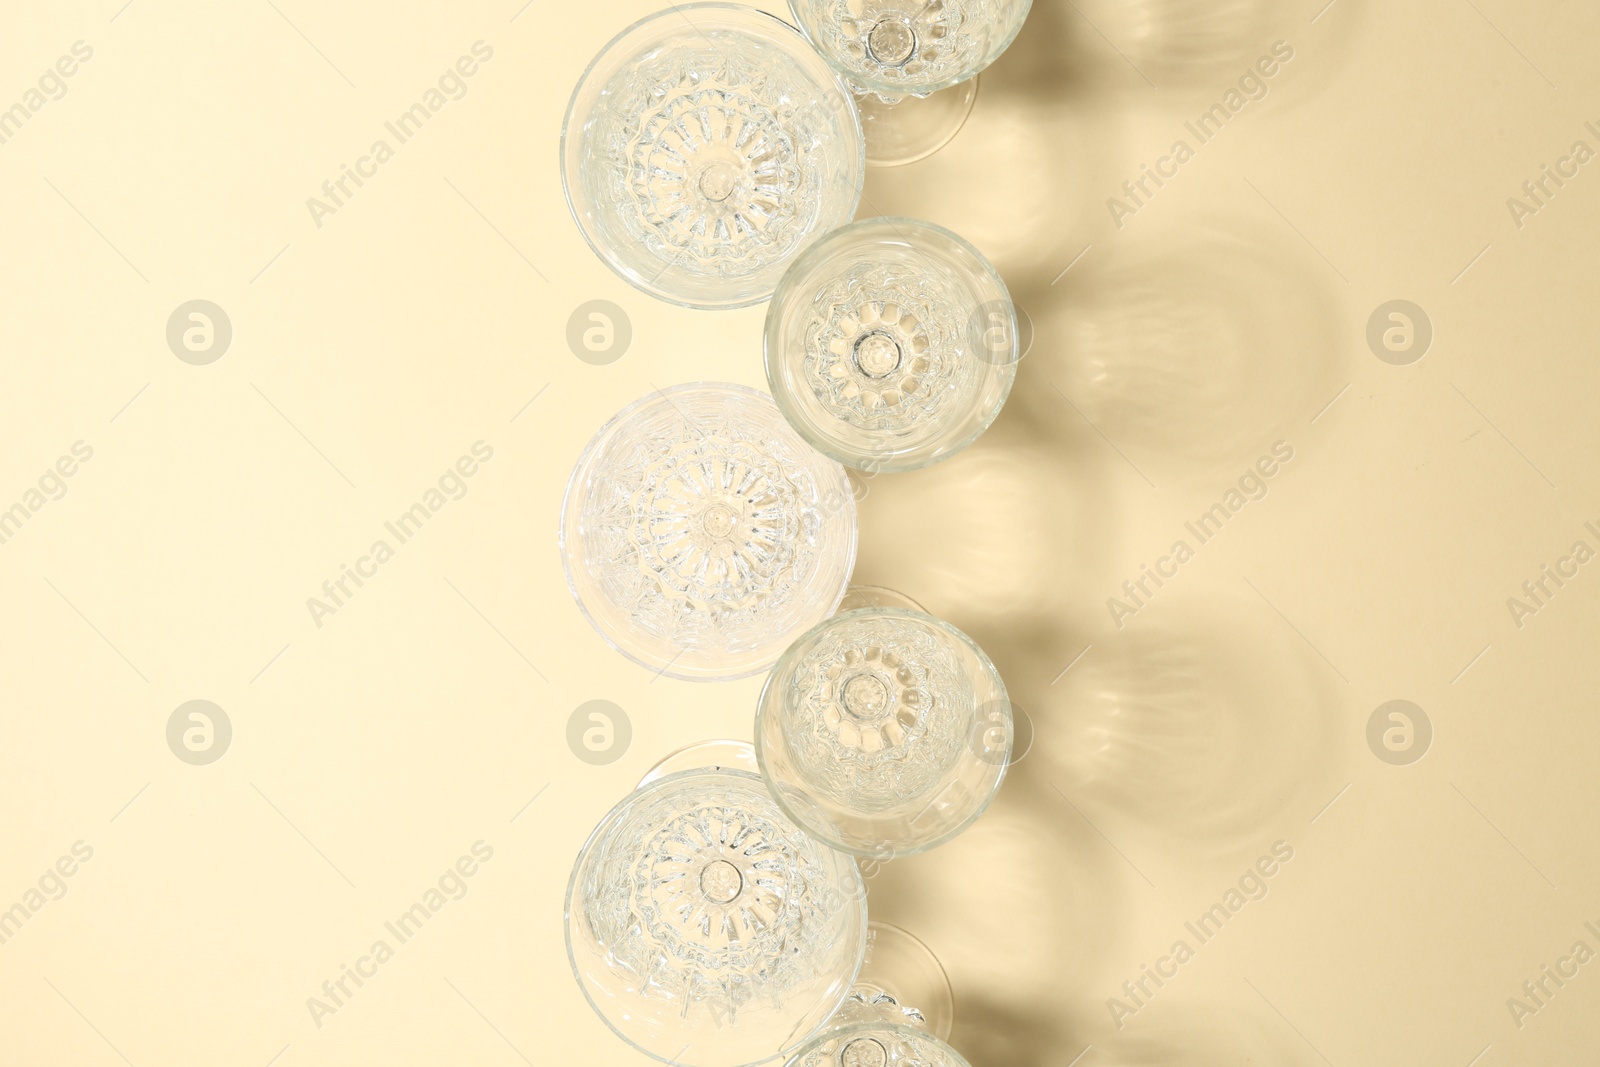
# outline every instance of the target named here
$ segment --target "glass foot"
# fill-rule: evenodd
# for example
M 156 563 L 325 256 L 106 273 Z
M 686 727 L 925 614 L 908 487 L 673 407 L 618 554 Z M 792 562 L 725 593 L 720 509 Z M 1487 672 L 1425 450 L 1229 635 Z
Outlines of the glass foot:
M 953 993 L 944 970 L 930 949 L 916 937 L 902 929 L 885 923 L 872 921 L 869 925 L 865 960 L 853 991 L 854 996 L 869 1004 L 886 996 L 896 1003 L 908 1022 L 917 1022 L 942 1041 L 949 1039 L 953 1023 Z
M 890 105 L 872 92 L 856 98 L 866 142 L 866 158 L 869 166 L 887 167 L 908 164 L 925 158 L 945 146 L 960 130 L 970 114 L 977 94 L 978 78 L 973 78 L 922 98 L 907 96 Z
M 837 613 L 864 608 L 894 607 L 929 614 L 922 605 L 907 595 L 885 587 L 865 585 L 850 585 L 836 612 Z
M 648 771 L 639 783 L 641 787 L 668 775 L 689 770 L 716 768 L 740 770 L 759 775 L 760 771 L 751 743 L 727 739 L 718 739 L 700 742 L 680 749 L 667 756 Z

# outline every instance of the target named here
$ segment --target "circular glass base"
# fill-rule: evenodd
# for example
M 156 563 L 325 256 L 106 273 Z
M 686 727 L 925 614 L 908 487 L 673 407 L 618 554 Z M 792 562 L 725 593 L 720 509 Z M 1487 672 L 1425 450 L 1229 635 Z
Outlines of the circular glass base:
M 757 776 L 740 769 L 690 769 L 661 778 L 625 797 L 593 830 L 575 863 L 565 899 L 566 947 L 575 978 L 590 1005 L 616 1034 L 644 1055 L 683 1067 L 749 1067 L 767 1063 L 803 1041 L 837 1013 L 860 971 L 868 931 L 864 889 L 856 863 L 810 838 L 782 814 Z
M 935 955 L 924 943 L 903 929 L 872 920 L 868 925 L 867 951 L 853 993 L 868 1001 L 880 994 L 887 994 L 904 1009 L 912 1009 L 921 1016 L 921 1025 L 942 1041 L 949 1040 L 954 1018 L 953 993 L 946 974 Z
M 569 588 L 591 624 L 618 652 L 655 673 L 685 680 L 722 680 L 752 675 L 769 667 L 801 632 L 830 614 L 847 587 L 856 549 L 855 500 L 844 468 L 817 453 L 791 426 L 770 396 L 737 384 L 701 382 L 659 389 L 617 413 L 593 438 L 574 467 L 562 506 L 560 542 Z
M 904 1065 L 919 1067 L 971 1067 L 968 1061 L 943 1041 L 936 1038 L 917 1025 L 869 1017 L 864 1021 L 841 1026 L 832 1025 L 804 1046 L 786 1063 L 784 1067 L 900 1067 Z
M 927 614 L 927 609 L 912 598 L 895 590 L 884 587 L 865 585 L 850 585 L 835 614 L 862 608 L 873 608 L 892 607 L 915 611 Z
M 759 699 L 753 735 L 761 770 L 775 799 L 798 824 L 833 847 L 879 861 L 929 850 L 958 835 L 980 817 L 1000 787 L 1013 739 L 1003 683 L 989 658 L 964 633 L 930 615 L 900 608 L 868 607 L 831 617 L 796 641 L 773 669 Z
M 640 781 L 639 788 L 667 775 L 688 770 L 711 769 L 734 769 L 760 774 L 754 748 L 750 743 L 728 739 L 717 739 L 696 743 L 677 750 L 653 766 Z
M 816 236 L 848 221 L 856 212 L 863 169 L 862 138 L 848 88 L 795 27 L 753 7 L 719 2 L 684 4 L 649 16 L 621 32 L 594 58 L 575 89 L 561 130 L 562 181 L 571 211 L 589 245 L 619 276 L 648 294 L 682 306 L 707 309 L 742 307 L 767 300 L 786 266 Z
M 887 103 L 873 92 L 856 98 L 866 142 L 866 161 L 869 166 L 887 167 L 908 164 L 928 157 L 949 143 L 964 125 L 972 109 L 978 90 L 978 77 L 920 98 L 907 96 L 894 103 Z
M 796 259 L 773 295 L 763 332 L 763 361 L 774 400 L 792 428 L 821 453 L 850 468 L 875 473 L 917 469 L 949 457 L 980 436 L 1000 413 L 1015 378 L 1015 311 L 1003 281 L 981 252 L 960 236 L 924 220 L 875 216 L 831 232 Z

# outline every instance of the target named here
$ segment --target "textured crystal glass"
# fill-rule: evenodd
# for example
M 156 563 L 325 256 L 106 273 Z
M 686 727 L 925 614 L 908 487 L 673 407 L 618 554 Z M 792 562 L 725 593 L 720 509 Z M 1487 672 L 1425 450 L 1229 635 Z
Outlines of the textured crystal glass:
M 846 77 L 857 97 L 869 165 L 892 166 L 915 162 L 942 148 L 959 132 L 971 111 L 977 92 L 977 75 L 1008 47 L 1025 22 L 1032 0 L 789 0 L 798 24 L 832 67 Z
M 975 77 L 1008 47 L 1026 20 L 1032 0 L 790 0 L 790 8 L 799 26 L 831 66 L 856 86 L 889 96 L 910 95 L 923 96 Z
M 907 218 L 873 218 L 834 230 L 800 256 L 785 274 L 769 307 L 764 334 L 765 368 L 775 400 L 795 429 L 819 450 L 853 468 L 874 471 L 899 471 L 925 466 L 954 454 L 977 438 L 995 420 L 1011 389 L 1019 356 L 1015 311 L 1004 282 L 979 252 L 960 237 L 931 223 Z
M 586 70 L 572 96 L 561 137 L 562 177 L 569 206 L 588 243 L 609 266 L 631 284 L 663 300 L 694 308 L 734 308 L 769 298 L 786 264 L 816 236 L 851 219 L 859 198 L 865 157 L 859 120 L 849 90 L 791 25 L 754 8 L 724 2 L 679 5 L 636 22 L 606 45 Z
M 869 922 L 867 954 L 849 999 L 829 1021 L 830 1028 L 872 1020 L 914 1024 L 942 1040 L 949 1040 L 954 1020 L 953 992 L 943 967 L 928 946 L 906 930 L 878 921 Z
M 861 856 L 883 859 L 920 852 L 947 841 L 972 823 L 988 805 L 1003 779 L 1012 743 L 1011 713 L 1004 686 L 990 659 L 964 633 L 931 615 L 897 608 L 868 608 L 836 615 L 801 636 L 776 663 L 760 696 L 753 730 L 757 758 L 772 795 L 797 823 L 826 843 Z
M 654 1058 L 693 1067 L 734 1067 L 767 1062 L 791 1051 L 836 1012 L 860 970 L 866 943 L 865 895 L 855 861 L 804 834 L 776 805 L 756 774 L 728 769 L 698 769 L 668 775 L 638 789 L 604 817 L 581 850 L 569 883 L 565 910 L 567 948 L 574 973 L 591 1005 L 613 1031 L 635 1048 Z
M 830 1029 L 809 1041 L 786 1062 L 785 1067 L 970 1067 L 969 1063 L 951 1047 L 916 1025 L 881 1021 L 868 1021 Z
M 560 540 L 569 586 L 586 616 L 606 640 L 630 659 L 654 671 L 689 680 L 725 679 L 751 675 L 771 665 L 796 636 L 834 611 L 848 584 L 856 549 L 856 507 L 844 468 L 820 455 L 791 430 L 768 395 L 727 383 L 695 383 L 654 392 L 624 409 L 598 432 L 574 467 L 562 507 Z

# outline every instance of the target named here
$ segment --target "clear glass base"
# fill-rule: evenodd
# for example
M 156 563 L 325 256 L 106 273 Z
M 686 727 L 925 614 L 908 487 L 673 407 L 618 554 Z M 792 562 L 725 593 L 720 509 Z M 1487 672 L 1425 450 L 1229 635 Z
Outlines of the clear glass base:
M 954 1019 L 953 993 L 946 974 L 935 955 L 924 943 L 904 929 L 873 920 L 869 923 L 866 957 L 852 994 L 868 1002 L 885 995 L 893 999 L 908 1016 L 907 1021 L 917 1021 L 942 1042 L 949 1039 Z
M 616 1034 L 639 1052 L 680 1067 L 731 1067 L 767 1063 L 826 1024 L 848 997 L 865 952 L 868 919 L 859 869 L 849 858 L 809 838 L 782 813 L 759 778 L 741 769 L 686 769 L 653 782 L 626 797 L 596 826 L 575 863 L 565 896 L 566 947 L 575 978 L 590 1005 Z
M 866 161 L 869 166 L 886 167 L 909 164 L 928 157 L 949 143 L 964 125 L 973 107 L 978 89 L 978 78 L 974 77 L 951 87 L 922 97 L 905 96 L 890 104 L 874 92 L 858 96 L 857 103 L 866 142 Z
M 667 775 L 689 770 L 717 768 L 741 770 L 756 774 L 760 773 L 753 746 L 747 742 L 728 739 L 715 739 L 692 744 L 670 754 L 651 768 L 637 785 L 642 787 Z
M 792 428 L 818 451 L 845 466 L 873 474 L 918 469 L 947 458 L 976 439 L 999 414 L 1015 378 L 1015 311 L 1004 282 L 980 251 L 958 235 L 925 220 L 881 216 L 860 220 L 825 236 L 798 258 L 774 293 L 763 332 L 763 360 L 774 400 Z
M 933 616 L 902 608 L 868 607 L 831 617 L 798 639 L 775 666 L 760 696 L 752 734 L 760 765 L 778 803 L 805 831 L 838 849 L 878 861 L 927 851 L 956 836 L 982 815 L 999 788 L 1013 737 L 1004 686 L 990 660 L 967 635 Z
M 622 32 L 595 57 L 574 92 L 562 128 L 562 181 L 571 212 L 592 249 L 624 280 L 654 297 L 687 307 L 707 309 L 743 307 L 767 300 L 789 261 L 815 237 L 849 221 L 858 204 L 863 167 L 862 143 L 849 95 L 825 60 L 795 28 L 753 7 L 723 3 L 690 3 L 652 14 Z
M 765 671 L 804 630 L 829 616 L 848 583 L 856 549 L 855 499 L 845 469 L 816 452 L 791 426 L 770 395 L 733 383 L 696 382 L 656 390 L 620 411 L 595 434 L 572 470 L 562 507 L 560 545 L 569 588 L 589 622 L 618 652 L 658 675 L 693 681 L 733 679 Z

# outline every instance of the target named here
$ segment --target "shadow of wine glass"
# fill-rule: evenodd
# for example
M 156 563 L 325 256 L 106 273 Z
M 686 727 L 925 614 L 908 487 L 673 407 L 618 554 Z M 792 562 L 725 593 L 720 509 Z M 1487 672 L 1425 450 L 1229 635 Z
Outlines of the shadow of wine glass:
M 1076 1054 L 1069 1050 L 1073 1031 L 1093 1032 L 1093 1026 L 1063 1025 L 1060 1012 L 1042 1012 L 1032 1005 L 1024 1006 L 995 996 L 990 990 L 980 990 L 963 1000 L 951 1038 L 952 1047 L 957 1048 L 973 1067 L 1062 1067 Z
M 964 1001 L 950 1040 L 974 1067 L 1063 1067 L 1092 1046 L 1095 1064 L 1113 1064 L 1119 1067 L 1237 1067 L 1241 1064 L 1261 1064 L 1273 1067 L 1310 1067 L 1323 1064 L 1314 1050 L 1284 1030 L 1282 1021 L 1242 1001 L 1220 1004 L 1169 1003 L 1125 1029 L 1106 1034 L 1109 1023 L 1103 1015 L 1062 1028 L 1042 1023 L 1036 1013 L 1017 1010 L 1017 1006 L 983 991 Z
M 1336 13 L 1326 0 L 1040 0 L 1036 0 L 1024 31 L 990 71 L 1005 72 L 998 90 L 1038 94 L 1075 92 L 1110 81 L 1137 91 L 1182 94 L 1191 89 L 1222 92 L 1282 41 L 1291 49 L 1314 38 L 1331 40 L 1330 61 L 1319 63 L 1318 81 L 1325 79 L 1346 56 L 1360 22 L 1364 0 L 1339 0 Z
M 985 252 L 1016 295 L 1047 289 L 1082 249 L 1106 241 L 1107 199 L 1131 175 L 1138 176 L 1150 145 L 1185 135 L 1183 123 L 1224 98 L 1271 50 L 1276 38 L 1253 30 L 1291 25 L 1290 41 L 1308 41 L 1313 7 L 1252 0 L 1085 0 L 1038 0 L 1012 46 L 981 77 L 975 110 L 954 140 L 937 153 L 910 166 L 868 169 L 860 215 L 901 215 L 930 219 L 961 234 Z M 1337 13 L 1316 25 L 1317 51 L 1262 83 L 1239 91 L 1254 110 L 1268 105 L 1281 112 L 1314 97 L 1357 50 L 1365 0 L 1338 0 Z M 1126 51 L 1138 45 L 1172 81 L 1161 86 L 1137 69 Z M 1153 120 L 1164 133 L 1138 132 Z
M 1198 582 L 1186 593 L 1172 587 L 1113 639 L 1101 639 L 1058 681 L 1009 682 L 1013 698 L 1029 707 L 1035 730 L 1031 752 L 1009 770 L 1003 789 L 975 829 L 930 853 L 898 860 L 873 871 L 869 883 L 873 915 L 914 931 L 938 953 L 956 989 L 956 1028 L 951 1040 L 976 1067 L 989 1064 L 1057 1066 L 1115 1021 L 1105 1015 L 1104 963 L 1123 943 L 1136 914 L 1127 888 L 1143 879 L 1160 895 L 1175 869 L 1235 874 L 1233 865 L 1256 856 L 1277 833 L 1292 838 L 1314 804 L 1331 792 L 1330 762 L 1337 758 L 1337 681 L 1279 617 L 1246 590 Z M 1278 1050 L 1271 1027 L 1256 1027 L 1234 1007 L 1234 1027 L 1185 1038 L 1183 1027 L 1139 1025 L 1141 1036 L 1117 1040 L 1124 1063 L 1178 1064 L 1184 1051 L 1204 1056 L 1196 1063 L 1230 1063 L 1239 1050 Z
M 1116 186 L 1126 124 L 1116 98 L 1123 88 L 1097 71 L 1097 56 L 1104 45 L 1064 0 L 1035 3 L 1022 30 L 1000 59 L 980 75 L 974 109 L 956 138 L 934 155 L 909 166 L 868 169 L 859 215 L 898 215 L 930 219 L 957 232 L 980 248 L 1012 287 L 1022 278 L 1052 277 L 1087 239 L 1079 232 L 1098 222 L 1102 189 Z
M 1234 478 L 1277 438 L 1293 436 L 1338 387 L 1343 319 L 1336 277 L 1326 263 L 1275 218 L 1207 216 L 1183 227 L 1115 237 L 1058 284 L 1020 288 L 1013 296 L 1030 317 L 1034 333 L 1032 351 L 1020 367 L 1013 404 L 1090 422 L 1152 485 Z
M 1046 627 L 1058 625 L 1064 606 L 1083 601 L 1095 560 L 1104 558 L 1117 536 L 1101 467 L 1086 455 L 1088 429 L 1063 431 L 1058 418 L 1040 426 L 1026 407 L 1009 405 L 989 431 L 968 449 L 946 461 L 921 470 L 875 477 L 858 507 L 859 546 L 854 582 L 885 586 L 905 594 L 973 636 L 984 648 L 998 626 L 1016 634 L 1018 621 L 1027 620 Z
M 951 1043 L 976 1065 L 995 1063 L 1060 1067 L 1059 1053 L 1075 1032 L 1099 1025 L 1098 1009 L 1105 994 L 1096 984 L 1102 963 L 1122 936 L 1130 912 L 1120 860 L 1097 849 L 1093 830 L 1032 791 L 1007 785 L 981 821 L 982 833 L 969 832 L 930 853 L 892 861 L 869 875 L 869 908 L 874 918 L 910 930 L 933 950 L 951 980 L 955 1006 Z M 979 1048 L 1004 1056 L 982 1060 L 972 1054 Z
M 888 215 L 927 219 L 953 230 L 978 247 L 1013 288 L 1020 279 L 1052 278 L 1090 237 L 1084 235 L 1104 220 L 1104 192 L 1124 180 L 1119 170 L 1126 130 L 1117 113 L 1055 98 L 1000 98 L 991 88 L 992 75 L 983 77 L 972 117 L 950 145 L 925 160 L 905 167 L 869 169 L 857 217 Z
M 1080 0 L 1086 18 L 1094 19 L 1129 61 L 1161 89 L 1199 84 L 1207 86 L 1250 66 L 1274 41 L 1294 36 L 1310 13 L 1302 14 L 1298 5 L 1273 0 Z
M 856 582 L 898 589 L 969 633 L 988 651 L 1037 728 L 1034 747 L 974 829 L 933 852 L 889 863 L 870 879 L 873 914 L 921 936 L 943 960 L 957 994 L 955 1045 L 977 1066 L 1059 1067 L 1108 1026 L 1100 971 L 1133 917 L 1127 890 L 1141 878 L 1099 833 L 1110 832 L 1149 873 L 1255 855 L 1270 830 L 1325 796 L 1335 692 L 1324 667 L 1245 586 L 1219 588 L 1191 574 L 1124 629 L 1104 639 L 1107 576 L 1127 537 L 1127 493 L 1145 490 L 1107 449 L 1108 438 L 1159 486 L 1192 481 L 1223 489 L 1277 437 L 1301 426 L 1337 388 L 1342 319 L 1336 274 L 1263 206 L 1258 216 L 1156 212 L 1109 231 L 1105 199 L 1129 174 L 1130 109 L 1156 102 L 1180 131 L 1189 88 L 1223 91 L 1271 40 L 1252 37 L 1263 3 L 1222 4 L 1209 23 L 1200 4 L 1135 4 L 1149 23 L 1145 56 L 1171 79 L 1154 90 L 1088 22 L 1084 0 L 1040 0 L 1011 50 L 984 75 L 973 117 L 949 147 L 916 165 L 870 172 L 861 213 L 927 217 L 971 239 L 1000 270 L 1035 334 L 1007 406 L 989 432 L 964 453 L 927 470 L 875 477 L 861 506 Z M 1235 1007 L 1235 1029 L 1214 1022 L 1186 1045 L 1181 1028 L 1148 1025 L 1122 1045 L 1127 1063 L 1176 1064 L 1187 1048 L 1201 1064 L 1234 1062 L 1233 1049 L 1266 1050 L 1268 1062 L 1299 1062 Z M 1280 94 L 1314 93 L 1320 77 L 1307 74 Z
M 1325 663 L 1243 583 L 1197 583 L 1186 592 L 1169 586 L 1113 639 L 1100 642 L 1057 684 L 1031 697 L 1036 736 L 1028 770 L 1045 775 L 1101 828 L 1134 825 L 1137 839 L 1159 852 L 1163 863 L 1187 866 L 1230 864 L 1257 854 L 1277 832 L 1307 816 L 1328 789 L 1336 747 L 1339 685 Z

